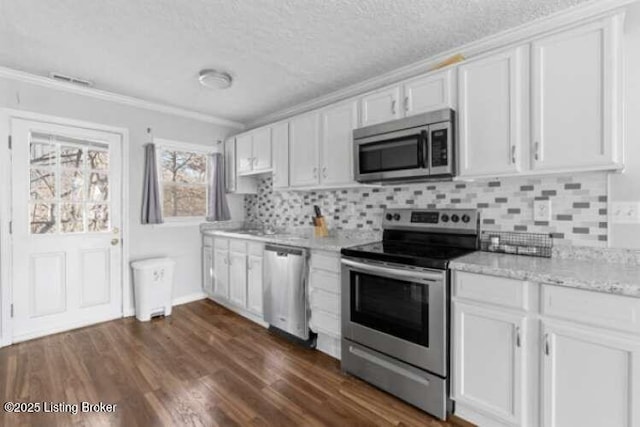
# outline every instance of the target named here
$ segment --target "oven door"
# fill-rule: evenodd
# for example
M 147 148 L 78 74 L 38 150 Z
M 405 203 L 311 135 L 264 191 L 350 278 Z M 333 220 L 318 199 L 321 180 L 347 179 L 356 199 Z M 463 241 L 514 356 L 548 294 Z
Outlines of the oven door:
M 428 127 L 424 126 L 362 138 L 354 140 L 354 162 L 355 180 L 362 182 L 380 181 L 390 179 L 417 178 L 429 175 L 427 156 Z
M 447 377 L 447 309 L 446 272 L 439 270 L 415 269 L 387 265 L 375 262 L 349 258 L 342 258 L 342 333 L 345 338 L 439 375 Z

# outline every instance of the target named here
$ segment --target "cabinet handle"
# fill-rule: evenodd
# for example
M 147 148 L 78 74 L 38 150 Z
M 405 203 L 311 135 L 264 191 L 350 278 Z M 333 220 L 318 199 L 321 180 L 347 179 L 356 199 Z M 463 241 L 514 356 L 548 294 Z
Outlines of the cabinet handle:
M 322 168 L 323 176 L 325 178 L 327 178 L 327 168 L 326 166 Z
M 313 169 L 313 175 L 315 179 L 317 177 L 317 173 L 318 169 L 319 168 L 315 167 Z
M 404 110 L 408 112 L 409 110 L 409 97 L 407 96 L 405 96 L 404 101 Z
M 511 148 L 511 159 L 513 164 L 517 163 L 516 162 L 516 148 L 514 144 Z
M 534 157 L 536 161 L 539 160 L 539 142 L 536 141 L 534 144 Z
M 521 346 L 521 339 L 520 328 L 519 326 L 515 328 L 516 336 L 516 347 L 520 348 Z
M 549 336 L 548 332 L 544 337 L 544 352 L 547 357 L 550 353 Z
M 396 113 L 396 100 L 393 100 L 391 104 L 391 106 L 392 114 L 395 115 Z

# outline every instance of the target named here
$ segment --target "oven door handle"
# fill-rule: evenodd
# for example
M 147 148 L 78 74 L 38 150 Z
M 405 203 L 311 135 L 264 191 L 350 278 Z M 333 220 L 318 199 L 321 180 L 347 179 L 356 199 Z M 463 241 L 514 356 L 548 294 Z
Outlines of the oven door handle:
M 412 271 L 395 268 L 374 265 L 346 259 L 342 259 L 341 263 L 346 266 L 365 273 L 377 273 L 392 278 L 416 280 L 434 282 L 443 282 L 443 273 L 428 272 L 420 271 Z

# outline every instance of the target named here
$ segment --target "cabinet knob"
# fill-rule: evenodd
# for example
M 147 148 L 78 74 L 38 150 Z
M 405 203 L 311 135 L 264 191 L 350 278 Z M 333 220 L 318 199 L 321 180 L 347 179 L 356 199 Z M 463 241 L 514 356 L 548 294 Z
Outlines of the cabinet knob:
M 393 100 L 391 104 L 391 110 L 393 115 L 397 114 L 396 113 L 396 100 Z
M 407 95 L 404 99 L 404 109 L 407 113 L 409 110 L 409 98 Z
M 544 337 L 544 352 L 547 357 L 550 353 L 549 335 L 547 332 Z
M 511 148 L 511 159 L 513 164 L 517 163 L 516 162 L 516 149 L 515 145 L 512 145 Z
M 322 168 L 323 176 L 325 178 L 327 178 L 327 168 L 326 166 Z
M 516 331 L 516 347 L 520 348 L 521 346 L 521 340 L 520 327 L 518 326 L 515 331 Z
M 539 160 L 539 142 L 536 141 L 534 144 L 534 157 L 536 161 Z

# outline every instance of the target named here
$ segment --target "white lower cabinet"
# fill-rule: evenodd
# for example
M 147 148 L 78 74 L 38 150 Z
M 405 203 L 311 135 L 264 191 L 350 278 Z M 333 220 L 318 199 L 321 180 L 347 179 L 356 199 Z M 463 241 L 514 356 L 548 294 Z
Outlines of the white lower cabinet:
M 341 312 L 340 303 L 341 293 L 340 289 L 341 281 L 340 254 L 321 251 L 312 251 L 310 260 L 309 283 L 309 300 L 311 312 L 310 329 L 318 334 L 317 349 L 335 358 L 340 358 L 341 320 Z
M 455 333 L 453 372 L 454 372 L 453 397 L 457 403 L 464 403 L 513 425 L 525 425 L 522 408 L 531 397 L 522 386 L 526 375 L 526 335 L 525 315 L 488 307 L 454 301 L 453 307 Z
M 261 321 L 263 310 L 262 305 L 263 257 L 264 243 L 218 237 L 209 237 L 204 240 L 203 252 L 203 291 L 217 302 L 255 321 Z M 214 240 L 211 246 L 210 240 Z
M 603 426 L 640 427 L 640 320 L 640 299 L 623 296 L 543 284 L 538 284 L 472 273 L 453 272 L 452 376 L 453 380 L 451 397 L 456 402 L 455 415 L 482 426 L 540 426 L 544 427 Z

